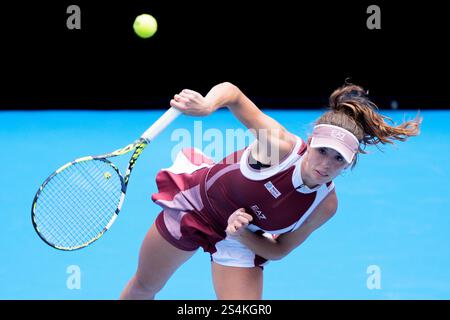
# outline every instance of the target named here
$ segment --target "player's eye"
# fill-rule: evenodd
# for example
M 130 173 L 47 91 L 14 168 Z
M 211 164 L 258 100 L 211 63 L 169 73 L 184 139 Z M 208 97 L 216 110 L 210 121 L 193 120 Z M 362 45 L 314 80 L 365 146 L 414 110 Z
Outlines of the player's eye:
M 327 154 L 326 153 L 326 152 L 325 148 L 319 148 L 319 153 L 323 155 Z
M 344 160 L 344 158 L 340 155 L 338 155 L 334 158 L 339 162 L 343 162 Z

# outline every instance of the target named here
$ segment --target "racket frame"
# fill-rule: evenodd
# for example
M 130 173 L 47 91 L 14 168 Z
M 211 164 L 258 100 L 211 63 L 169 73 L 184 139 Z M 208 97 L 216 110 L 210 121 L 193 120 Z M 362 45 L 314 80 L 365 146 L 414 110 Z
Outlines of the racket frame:
M 65 251 L 74 251 L 86 247 L 100 238 L 111 226 L 115 222 L 122 207 L 125 197 L 130 175 L 138 158 L 149 143 L 158 135 L 174 120 L 182 113 L 179 110 L 171 107 L 149 128 L 134 142 L 122 148 L 109 153 L 96 156 L 88 156 L 79 158 L 64 165 L 51 174 L 42 184 L 39 188 L 33 200 L 31 213 L 32 225 L 39 236 L 45 243 L 54 248 Z M 91 161 L 94 160 L 99 160 L 103 161 L 111 166 L 119 176 L 121 184 L 121 196 L 117 207 L 112 217 L 105 227 L 94 237 L 88 241 L 80 245 L 68 247 L 59 246 L 51 242 L 44 237 L 40 231 L 36 218 L 36 206 L 42 191 L 51 179 L 72 165 L 85 161 Z M 129 152 L 134 151 L 130 159 L 124 177 L 120 172 L 117 166 L 106 158 L 110 158 L 130 153 Z

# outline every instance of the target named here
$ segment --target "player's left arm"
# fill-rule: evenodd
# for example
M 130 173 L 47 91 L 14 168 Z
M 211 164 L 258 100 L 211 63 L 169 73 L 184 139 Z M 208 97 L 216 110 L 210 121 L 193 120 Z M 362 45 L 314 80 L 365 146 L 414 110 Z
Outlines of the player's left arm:
M 192 90 L 186 89 L 174 96 L 170 103 L 171 106 L 176 108 L 185 114 L 197 116 L 205 116 L 210 114 L 220 108 L 227 107 L 240 122 L 249 129 L 251 133 L 255 136 L 257 143 L 256 147 L 251 150 L 253 158 L 265 164 L 275 165 L 287 155 L 291 153 L 298 139 L 276 120 L 265 113 L 236 86 L 228 82 L 224 82 L 212 87 L 204 98 L 200 93 Z
M 240 242 L 244 244 L 250 249 L 258 255 L 268 260 L 280 260 L 301 244 L 316 230 L 334 216 L 337 210 L 337 198 L 334 189 L 316 208 L 313 212 L 297 230 L 283 234 L 282 234 L 275 239 L 271 239 L 254 233 L 245 228 L 237 237 Z

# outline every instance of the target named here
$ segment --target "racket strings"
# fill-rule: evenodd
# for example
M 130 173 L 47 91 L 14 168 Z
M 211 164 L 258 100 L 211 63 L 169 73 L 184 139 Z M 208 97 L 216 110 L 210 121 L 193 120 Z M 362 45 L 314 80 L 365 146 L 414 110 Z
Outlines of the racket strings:
M 68 248 L 81 246 L 93 240 L 104 231 L 105 227 L 114 216 L 119 203 L 122 192 L 122 183 L 117 172 L 108 162 L 101 160 L 90 160 L 72 164 L 49 180 L 42 191 L 36 204 L 35 221 L 40 233 L 50 242 L 57 246 Z
M 54 234 L 55 238 L 60 242 L 64 243 L 76 235 L 73 234 L 80 231 L 77 229 L 91 230 L 87 227 L 92 226 L 93 219 L 90 216 L 88 210 L 84 215 L 83 219 L 79 219 L 80 213 L 78 212 L 84 208 L 80 208 L 80 203 L 92 202 L 88 193 L 83 200 L 78 193 L 68 193 L 67 190 L 71 187 L 66 185 L 60 187 L 63 189 L 55 190 L 52 184 L 47 187 L 45 191 L 47 192 L 49 197 L 54 199 L 61 198 L 65 200 L 61 202 L 51 201 L 42 201 L 41 203 L 47 212 L 57 212 L 58 210 L 64 214 L 62 215 L 49 215 L 45 218 L 49 219 L 47 223 L 59 226 L 63 224 L 74 226 L 77 222 L 77 228 L 67 228 L 63 230 L 59 227 L 56 231 L 64 231 L 64 233 L 59 232 Z M 77 178 L 72 181 L 75 185 L 81 183 Z M 73 211 L 74 214 L 68 215 L 67 211 Z M 74 205 L 74 203 L 78 203 L 78 205 Z M 65 180 L 60 180 L 64 182 Z
M 107 204 L 100 198 L 94 199 L 96 185 L 89 181 L 98 181 L 103 178 L 92 168 L 89 167 L 84 170 L 79 170 L 80 175 L 70 175 L 61 180 L 64 184 L 61 189 L 48 188 L 50 197 L 55 198 L 61 197 L 66 200 L 62 202 L 46 202 L 47 208 L 53 211 L 61 209 L 63 213 L 71 211 L 76 214 L 67 215 L 67 214 L 59 216 L 55 215 L 49 217 L 52 218 L 51 223 L 71 225 L 76 227 L 67 228 L 65 234 L 57 234 L 59 240 L 64 242 L 68 241 L 83 230 L 85 237 L 89 239 L 97 235 L 100 227 L 105 226 L 107 222 L 105 218 L 109 217 L 102 215 L 98 215 L 99 210 Z M 83 197 L 80 197 L 80 192 L 72 193 L 73 185 L 79 186 L 84 192 Z M 86 205 L 92 206 L 92 209 L 86 210 Z M 66 184 L 72 178 L 72 185 Z M 102 226 L 95 227 L 97 223 Z M 90 180 L 85 178 L 94 177 Z M 82 219 L 79 218 L 82 213 Z M 84 166 L 84 163 L 79 163 Z
M 91 181 L 101 181 L 106 180 L 101 174 L 102 172 L 97 170 L 97 167 L 92 167 L 86 166 L 85 161 L 79 164 L 85 166 L 85 170 L 79 170 L 80 175 L 73 180 L 73 183 L 81 185 L 84 188 L 88 188 L 92 189 L 98 187 Z M 109 196 L 114 193 L 112 193 L 113 189 L 110 189 L 114 185 L 109 184 L 110 188 L 109 189 L 105 189 L 105 198 L 93 198 L 97 195 L 94 193 L 88 193 L 86 199 L 81 199 L 78 193 L 69 193 L 71 186 L 67 183 L 67 179 L 63 181 L 66 183 L 61 190 L 64 192 L 64 196 L 69 200 L 71 200 L 71 195 L 75 196 L 74 197 L 74 201 L 83 201 L 89 205 L 93 203 L 97 203 L 106 206 L 109 201 L 113 201 L 116 199 Z M 98 218 L 103 216 L 98 216 L 93 213 L 92 218 Z

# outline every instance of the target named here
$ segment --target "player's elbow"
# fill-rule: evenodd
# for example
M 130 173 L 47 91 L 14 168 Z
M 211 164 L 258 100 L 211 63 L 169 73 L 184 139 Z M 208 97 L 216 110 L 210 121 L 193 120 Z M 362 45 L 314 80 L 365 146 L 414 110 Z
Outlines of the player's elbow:
M 239 104 L 240 100 L 241 92 L 235 85 L 230 82 L 221 82 L 214 85 L 209 91 L 205 97 L 205 99 L 213 108 L 213 110 L 224 107 L 233 107 Z
M 230 82 L 226 82 L 228 81 L 218 84 L 224 89 L 224 91 L 228 92 L 231 97 L 233 97 L 229 100 L 231 100 L 233 104 L 239 103 L 239 100 L 240 102 L 242 96 L 242 92 L 237 86 Z
M 237 88 L 238 90 L 237 86 L 230 82 L 226 81 L 219 84 L 220 85 L 226 87 L 230 89 L 236 90 Z

